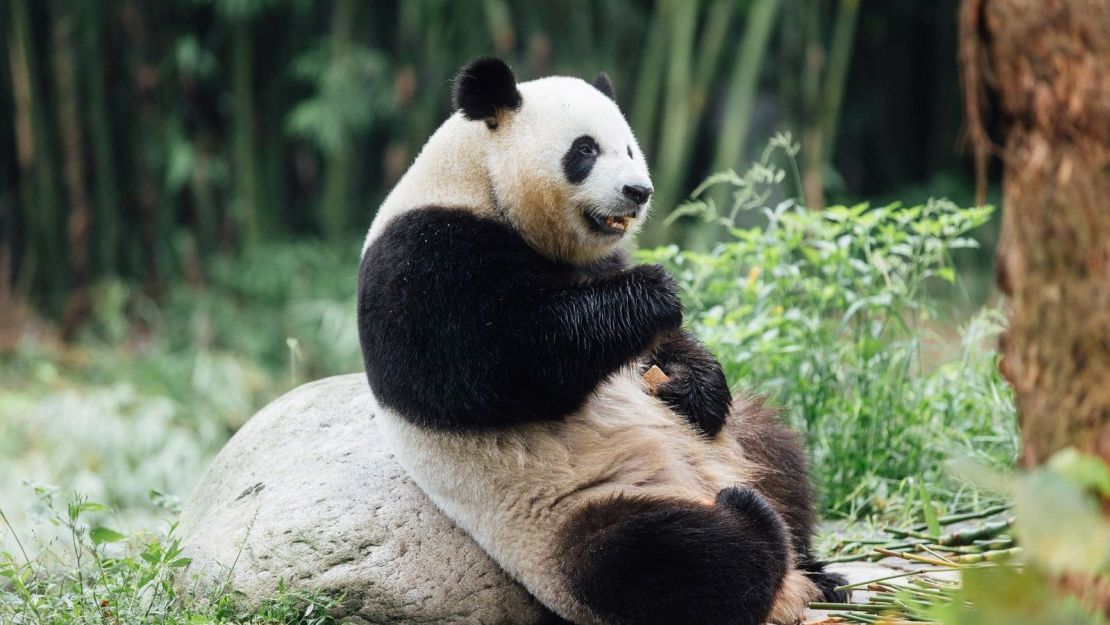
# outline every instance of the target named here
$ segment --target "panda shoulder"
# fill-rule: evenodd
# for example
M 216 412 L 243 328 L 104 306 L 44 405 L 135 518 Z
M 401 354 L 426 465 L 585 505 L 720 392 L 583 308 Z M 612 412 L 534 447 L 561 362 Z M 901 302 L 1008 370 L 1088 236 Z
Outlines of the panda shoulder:
M 557 271 L 553 263 L 534 250 L 516 230 L 501 221 L 477 215 L 467 209 L 428 207 L 409 211 L 393 219 L 367 249 L 362 259 L 362 272 L 411 276 L 436 272 L 442 280 L 449 274 L 469 280 L 491 275 L 505 277 L 506 272 L 514 274 Z
M 427 207 L 408 211 L 392 220 L 366 251 L 369 256 L 376 249 L 402 248 L 410 251 L 417 250 L 432 252 L 439 249 L 445 252 L 466 251 L 478 247 L 490 249 L 517 249 L 523 244 L 521 237 L 509 227 L 495 220 L 479 216 L 468 210 L 455 208 Z

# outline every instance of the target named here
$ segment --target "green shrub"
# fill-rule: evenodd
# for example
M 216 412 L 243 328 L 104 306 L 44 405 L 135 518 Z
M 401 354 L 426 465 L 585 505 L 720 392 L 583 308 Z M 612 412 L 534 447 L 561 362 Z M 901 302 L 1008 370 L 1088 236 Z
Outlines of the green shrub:
M 176 579 L 190 562 L 174 534 L 177 525 L 169 523 L 165 532 L 126 535 L 91 521 L 103 519 L 108 508 L 80 497 L 58 506 L 54 488 L 39 485 L 35 489 L 44 521 L 60 529 L 62 538 L 33 545 L 30 553 L 20 542 L 15 554 L 0 550 L 0 622 L 15 625 L 154 625 L 331 625 L 336 622 L 327 612 L 339 599 L 308 592 L 291 590 L 280 582 L 274 590 L 274 597 L 253 611 L 236 607 L 232 590 L 217 582 L 210 596 L 179 595 Z M 8 519 L 0 508 L 0 522 L 16 535 Z
M 985 345 L 1000 328 L 1000 315 L 987 311 L 977 316 L 963 331 L 962 348 L 957 354 L 937 353 L 929 337 L 940 334 L 942 342 L 955 343 L 934 286 L 957 281 L 951 251 L 977 245 L 968 233 L 987 222 L 991 208 L 960 208 L 943 199 L 916 206 L 837 206 L 810 212 L 789 198 L 772 207 L 765 206 L 787 176 L 771 160 L 780 149 L 793 158 L 788 138 L 778 137 L 761 160 L 743 175 L 727 172 L 713 176 L 693 193 L 696 199 L 718 185 L 730 188 L 734 202 L 725 214 L 709 199 L 697 199 L 677 210 L 674 218 L 695 217 L 723 226 L 729 236 L 709 252 L 683 251 L 674 246 L 641 252 L 645 261 L 665 263 L 675 274 L 683 288 L 688 324 L 720 359 L 731 382 L 739 389 L 770 395 L 783 408 L 786 420 L 805 435 L 826 511 L 851 516 L 885 509 L 890 493 L 926 480 L 942 499 L 949 484 L 943 477 L 943 460 L 953 455 L 975 455 L 997 465 L 1010 463 L 1015 453 L 1016 417 L 1009 391 L 997 372 L 994 352 Z M 752 212 L 763 216 L 763 225 L 744 229 L 736 223 L 752 219 Z

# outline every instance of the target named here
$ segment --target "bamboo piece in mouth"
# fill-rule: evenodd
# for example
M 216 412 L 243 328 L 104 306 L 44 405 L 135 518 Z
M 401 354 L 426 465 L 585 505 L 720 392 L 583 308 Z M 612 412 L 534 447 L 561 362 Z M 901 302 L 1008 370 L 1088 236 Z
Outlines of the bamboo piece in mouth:
M 627 230 L 633 217 L 625 216 L 620 217 L 616 216 L 608 216 L 605 220 L 608 227 L 620 230 Z

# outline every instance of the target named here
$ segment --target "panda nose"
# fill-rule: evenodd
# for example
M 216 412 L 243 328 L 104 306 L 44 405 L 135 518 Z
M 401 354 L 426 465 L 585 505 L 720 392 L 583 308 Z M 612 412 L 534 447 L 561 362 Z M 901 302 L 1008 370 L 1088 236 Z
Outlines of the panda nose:
M 651 188 L 640 185 L 624 185 L 622 191 L 623 195 L 639 205 L 643 205 L 649 198 L 653 191 Z

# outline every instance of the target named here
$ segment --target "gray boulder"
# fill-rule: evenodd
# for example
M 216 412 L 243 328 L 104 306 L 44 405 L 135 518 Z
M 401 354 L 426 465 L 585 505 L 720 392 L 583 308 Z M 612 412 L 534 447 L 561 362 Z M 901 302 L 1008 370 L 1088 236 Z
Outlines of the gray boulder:
M 203 600 L 214 587 L 228 583 L 248 608 L 275 595 L 280 579 L 293 589 L 313 590 L 344 597 L 335 616 L 360 625 L 460 624 L 467 625 L 540 625 L 556 621 L 459 529 L 440 513 L 404 472 L 380 439 L 370 405 L 368 385 L 362 373 L 333 377 L 301 386 L 271 403 L 251 419 L 219 453 L 184 508 L 178 532 L 192 563 L 178 579 L 179 590 Z M 877 576 L 874 566 L 842 565 L 835 567 L 853 582 Z
M 525 625 L 550 621 L 544 610 L 467 536 L 440 513 L 405 474 L 378 436 L 365 376 L 354 374 L 329 378 L 301 386 L 276 400 L 253 417 L 219 453 L 183 510 L 180 531 L 191 565 L 178 580 L 183 589 L 201 598 L 216 584 L 228 581 L 247 607 L 274 595 L 281 579 L 291 588 L 320 591 L 344 598 L 337 616 L 358 624 L 396 624 L 437 623 Z

